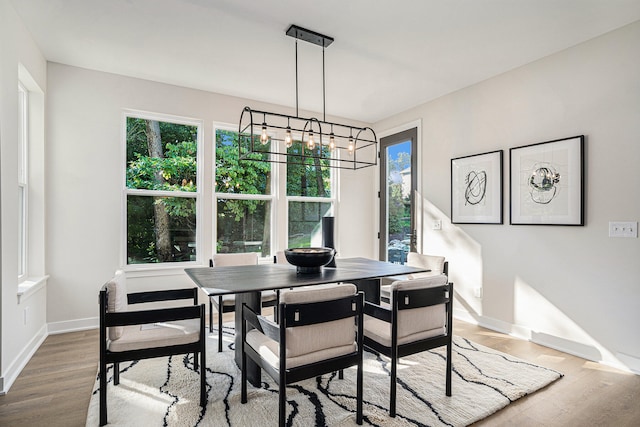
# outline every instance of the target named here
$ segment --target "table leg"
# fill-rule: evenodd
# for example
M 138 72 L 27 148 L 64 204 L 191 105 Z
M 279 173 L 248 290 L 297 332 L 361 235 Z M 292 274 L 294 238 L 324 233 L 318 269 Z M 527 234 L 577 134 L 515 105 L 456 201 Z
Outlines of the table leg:
M 380 304 L 380 279 L 370 279 L 354 280 L 350 283 L 354 283 L 359 291 L 364 291 L 365 297 L 365 301 L 370 302 L 376 304 Z
M 235 359 L 236 363 L 240 368 L 241 364 L 242 352 L 242 338 L 241 334 L 242 322 L 242 304 L 245 304 L 257 313 L 261 313 L 261 299 L 260 292 L 253 292 L 249 293 L 235 294 Z M 261 372 L 260 367 L 249 358 L 247 358 L 247 378 L 250 383 L 256 387 L 260 387 L 261 383 Z

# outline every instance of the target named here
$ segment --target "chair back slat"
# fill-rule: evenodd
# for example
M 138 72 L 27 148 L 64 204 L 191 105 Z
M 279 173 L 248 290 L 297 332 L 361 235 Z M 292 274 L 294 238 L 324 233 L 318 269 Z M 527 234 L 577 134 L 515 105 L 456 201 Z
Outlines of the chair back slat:
M 280 305 L 283 315 L 284 327 L 288 328 L 328 322 L 355 316 L 361 309 L 361 299 L 356 295 L 336 300 L 293 304 L 288 304 L 284 303 Z
M 412 309 L 431 306 L 448 303 L 450 299 L 449 285 L 435 287 L 411 290 L 396 290 L 396 296 L 393 296 L 393 301 L 397 301 L 398 310 Z

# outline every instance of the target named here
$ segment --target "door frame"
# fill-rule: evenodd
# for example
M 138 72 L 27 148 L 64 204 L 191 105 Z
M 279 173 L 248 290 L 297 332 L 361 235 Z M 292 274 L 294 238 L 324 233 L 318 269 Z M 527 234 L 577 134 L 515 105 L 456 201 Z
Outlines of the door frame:
M 416 233 L 415 248 L 419 253 L 422 246 L 422 226 L 423 222 L 420 212 L 422 212 L 422 196 L 421 167 L 421 120 L 416 120 L 379 133 L 380 137 L 380 148 L 379 153 L 380 161 L 380 165 L 377 169 L 379 190 L 377 199 L 378 209 L 376 209 L 377 219 L 375 226 L 378 237 L 377 242 L 377 252 L 379 260 L 386 259 L 386 253 L 383 253 L 383 247 L 386 248 L 386 245 L 382 245 L 382 237 L 386 231 L 386 212 L 382 212 L 383 200 L 386 206 L 386 196 L 384 201 L 382 188 L 385 188 L 385 184 L 382 180 L 386 175 L 386 165 L 382 153 L 387 144 L 383 146 L 383 142 L 388 143 L 400 142 L 407 139 L 407 136 L 413 136 L 414 141 L 412 146 L 414 163 L 415 170 L 412 170 L 412 183 L 414 190 L 411 195 L 413 213 L 412 211 L 413 229 Z M 382 222 L 385 221 L 384 227 Z

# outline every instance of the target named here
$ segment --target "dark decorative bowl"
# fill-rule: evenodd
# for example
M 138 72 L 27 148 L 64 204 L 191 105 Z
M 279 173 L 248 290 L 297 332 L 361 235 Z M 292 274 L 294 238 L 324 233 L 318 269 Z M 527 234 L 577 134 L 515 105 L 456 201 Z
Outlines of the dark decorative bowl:
M 321 267 L 330 263 L 335 255 L 335 249 L 323 247 L 318 247 L 314 248 L 293 248 L 284 250 L 285 257 L 289 263 L 296 266 L 298 273 L 316 273 L 320 271 Z

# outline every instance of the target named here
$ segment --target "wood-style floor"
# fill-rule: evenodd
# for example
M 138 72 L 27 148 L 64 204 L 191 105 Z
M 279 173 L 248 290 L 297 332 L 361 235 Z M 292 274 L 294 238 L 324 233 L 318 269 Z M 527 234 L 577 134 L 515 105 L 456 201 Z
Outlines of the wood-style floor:
M 640 376 L 626 373 L 528 342 L 497 333 L 460 321 L 455 321 L 454 332 L 473 341 L 518 357 L 563 372 L 565 376 L 544 389 L 521 399 L 475 425 L 484 426 L 640 426 Z M 49 336 L 14 383 L 8 394 L 0 397 L 0 426 L 60 426 L 69 427 L 85 425 L 85 420 L 98 363 L 98 330 L 93 330 Z

